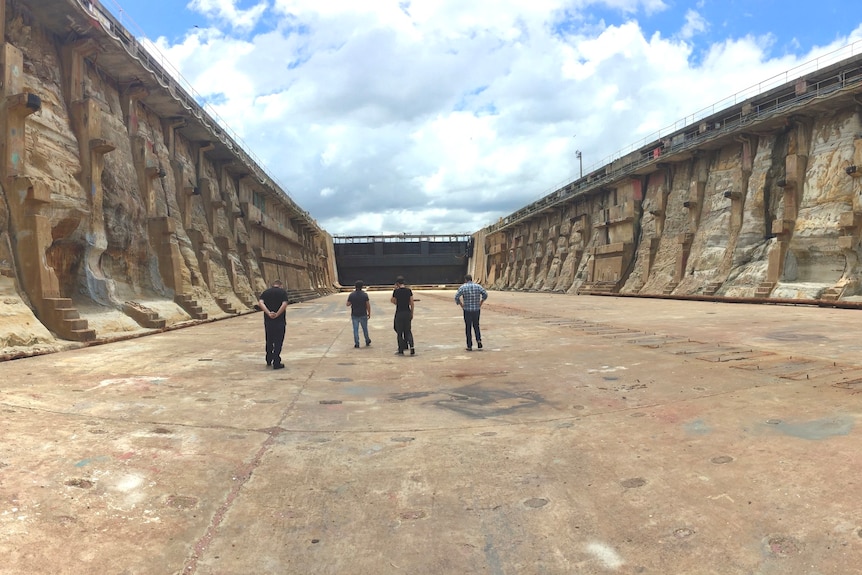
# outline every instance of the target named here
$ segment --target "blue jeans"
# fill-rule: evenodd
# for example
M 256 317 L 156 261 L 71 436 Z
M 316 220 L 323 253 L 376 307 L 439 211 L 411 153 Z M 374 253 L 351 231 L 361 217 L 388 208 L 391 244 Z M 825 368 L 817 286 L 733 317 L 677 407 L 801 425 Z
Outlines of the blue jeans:
M 365 339 L 366 344 L 370 344 L 370 340 L 368 332 L 368 319 L 366 315 L 361 316 L 351 316 L 353 328 L 354 345 L 359 345 L 359 326 L 361 325 Z

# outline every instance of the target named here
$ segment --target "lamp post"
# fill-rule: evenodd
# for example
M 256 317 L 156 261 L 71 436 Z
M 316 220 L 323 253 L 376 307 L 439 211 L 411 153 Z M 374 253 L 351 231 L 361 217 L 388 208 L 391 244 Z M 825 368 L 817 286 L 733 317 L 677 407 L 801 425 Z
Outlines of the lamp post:
M 576 156 L 579 161 L 580 176 L 578 177 L 582 178 L 583 176 L 582 154 L 582 153 L 579 149 L 576 152 Z

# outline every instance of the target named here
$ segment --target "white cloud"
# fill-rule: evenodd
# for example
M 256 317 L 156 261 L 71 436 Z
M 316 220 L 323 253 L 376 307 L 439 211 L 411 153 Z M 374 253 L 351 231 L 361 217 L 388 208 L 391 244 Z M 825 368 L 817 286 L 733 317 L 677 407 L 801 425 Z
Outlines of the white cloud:
M 251 30 L 256 26 L 269 6 L 265 0 L 248 9 L 238 9 L 236 0 L 191 0 L 188 5 L 188 9 L 196 11 L 218 22 L 240 30 Z
M 606 0 L 600 3 L 559 0 L 443 0 L 437 1 L 271 0 L 242 11 L 230 0 L 193 0 L 191 6 L 225 25 L 195 30 L 173 45 L 161 37 L 158 47 L 248 145 L 303 208 L 331 233 L 440 232 L 474 231 L 521 207 L 578 175 L 577 149 L 582 151 L 585 172 L 678 121 L 730 95 L 789 69 L 811 55 L 769 57 L 774 38 L 746 36 L 695 47 L 694 41 L 710 27 L 699 11 L 689 10 L 681 31 L 646 35 L 636 18 L 668 9 L 660 0 Z M 609 25 L 587 12 L 595 6 L 614 9 L 626 19 Z M 835 49 L 846 39 L 837 39 L 835 44 L 818 49 L 817 55 Z M 254 27 L 267 21 L 266 31 Z
M 680 37 L 686 40 L 692 39 L 695 35 L 705 32 L 708 28 L 708 23 L 702 15 L 696 11 L 689 9 L 686 13 L 685 20 L 685 24 L 680 32 Z
M 668 5 L 662 0 L 605 0 L 603 1 L 590 2 L 587 4 L 603 5 L 620 11 L 627 14 L 635 13 L 642 9 L 648 15 L 663 11 L 668 9 Z

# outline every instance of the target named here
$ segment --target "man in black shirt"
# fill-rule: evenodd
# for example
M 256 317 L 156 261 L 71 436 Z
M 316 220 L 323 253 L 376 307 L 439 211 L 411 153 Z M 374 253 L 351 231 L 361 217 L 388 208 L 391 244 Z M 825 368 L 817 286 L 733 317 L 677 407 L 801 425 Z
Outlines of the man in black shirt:
M 285 367 L 281 360 L 281 354 L 286 328 L 286 322 L 285 311 L 288 304 L 288 294 L 283 288 L 283 283 L 279 280 L 274 280 L 271 287 L 261 294 L 258 304 L 260 308 L 264 313 L 264 323 L 266 338 L 266 362 L 268 366 L 272 365 L 273 369 L 281 369 Z
M 396 280 L 396 285 L 391 298 L 391 303 L 395 304 L 396 308 L 394 320 L 394 329 L 397 333 L 398 345 L 397 355 L 404 355 L 404 351 L 409 347 L 411 355 L 415 355 L 414 342 L 412 332 L 412 320 L 414 308 L 414 302 L 412 290 L 406 287 L 404 278 L 400 275 Z

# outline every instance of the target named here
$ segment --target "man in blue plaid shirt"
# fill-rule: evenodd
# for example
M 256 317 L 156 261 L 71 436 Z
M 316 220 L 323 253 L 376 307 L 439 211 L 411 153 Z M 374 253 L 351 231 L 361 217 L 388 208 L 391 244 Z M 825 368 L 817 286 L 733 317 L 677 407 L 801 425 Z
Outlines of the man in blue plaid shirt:
M 465 275 L 465 282 L 457 291 L 455 297 L 455 303 L 461 307 L 463 311 L 466 333 L 467 351 L 472 351 L 472 333 L 474 331 L 478 349 L 483 349 L 479 323 L 480 317 L 480 312 L 483 302 L 487 299 L 488 295 L 485 289 L 480 285 L 472 281 L 472 275 Z

